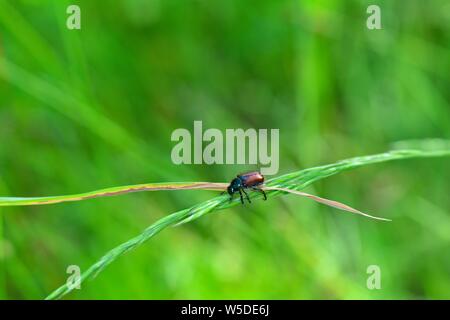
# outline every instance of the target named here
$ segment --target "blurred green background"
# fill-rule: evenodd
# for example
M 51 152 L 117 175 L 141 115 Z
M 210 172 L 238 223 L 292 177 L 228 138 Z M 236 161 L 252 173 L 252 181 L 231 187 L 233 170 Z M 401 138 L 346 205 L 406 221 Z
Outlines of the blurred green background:
M 280 174 L 355 156 L 387 151 L 396 140 L 436 137 L 450 138 L 450 4 L 447 0 L 419 1 L 270 1 L 148 0 L 100 1 L 0 0 L 0 196 L 35 196 L 68 194 L 127 184 L 166 181 L 229 181 L 237 173 L 254 167 L 223 165 L 174 165 L 171 161 L 171 132 L 177 128 L 192 128 L 193 120 L 202 120 L 205 128 L 280 128 Z M 307 191 L 338 200 L 370 213 L 394 219 L 393 223 L 381 223 L 348 214 L 291 195 L 223 211 L 182 226 L 166 230 L 146 244 L 116 261 L 97 277 L 69 295 L 68 299 L 172 299 L 176 298 L 371 299 L 450 298 L 450 236 L 449 159 L 441 158 L 400 161 L 363 168 L 318 182 Z M 215 195 L 207 190 L 134 194 L 58 205 L 0 209 L 0 298 L 41 299 L 66 281 L 68 265 L 79 265 L 83 271 L 113 247 L 136 235 L 157 219 Z M 78 4 L 81 8 L 81 31 L 66 29 L 67 5 Z M 381 7 L 382 30 L 366 29 L 367 8 L 372 3 Z M 366 286 L 368 265 L 380 266 L 382 290 L 369 290 Z

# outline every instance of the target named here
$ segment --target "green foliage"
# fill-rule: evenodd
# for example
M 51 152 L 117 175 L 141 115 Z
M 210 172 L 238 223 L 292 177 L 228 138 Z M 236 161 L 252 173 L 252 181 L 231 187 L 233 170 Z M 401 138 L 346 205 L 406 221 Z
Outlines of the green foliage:
M 0 195 L 30 197 L 73 193 L 152 181 L 228 181 L 239 172 L 257 168 L 246 166 L 177 166 L 170 161 L 170 133 L 177 128 L 191 128 L 194 120 L 203 120 L 205 128 L 280 128 L 280 174 L 354 156 L 386 151 L 392 142 L 407 139 L 450 138 L 450 27 L 447 0 L 377 1 L 382 11 L 382 30 L 368 30 L 365 26 L 367 1 L 188 1 L 135 0 L 75 1 L 82 7 L 82 29 L 69 31 L 65 26 L 67 0 L 0 0 Z M 447 252 L 450 241 L 449 159 L 428 158 L 367 167 L 313 183 L 306 191 L 341 201 L 364 211 L 393 219 L 392 223 L 380 223 L 346 214 L 331 214 L 336 210 L 291 196 L 244 206 L 234 206 L 221 215 L 210 215 L 179 228 L 170 228 L 103 271 L 90 286 L 87 282 L 67 297 L 76 299 L 261 298 L 308 298 L 371 299 L 450 298 L 450 258 Z M 41 299 L 67 280 L 66 266 L 78 264 L 83 272 L 110 248 L 127 241 L 159 218 L 210 199 L 210 191 L 144 193 L 48 206 L 0 207 L 0 298 Z M 377 264 L 382 269 L 382 290 L 366 289 L 367 266 Z
M 154 236 L 167 227 L 183 224 L 199 218 L 214 211 L 241 204 L 237 198 L 230 202 L 228 195 L 222 195 L 189 208 L 177 212 L 162 218 L 147 228 L 139 235 L 111 250 L 85 272 L 82 274 L 80 279 L 81 283 L 87 279 L 94 277 L 110 264 L 123 254 L 134 249 Z M 418 157 L 429 157 L 450 155 L 450 149 L 444 150 L 425 151 L 421 150 L 402 150 L 362 157 L 348 159 L 334 164 L 302 170 L 271 179 L 266 185 L 270 187 L 280 187 L 292 190 L 298 190 L 304 188 L 315 181 L 334 175 L 343 171 L 375 163 L 403 159 Z M 70 286 L 66 283 L 48 296 L 47 299 L 57 299 L 74 290 L 75 286 Z M 267 198 L 287 192 L 281 191 L 268 191 Z M 255 192 L 249 197 L 254 198 Z

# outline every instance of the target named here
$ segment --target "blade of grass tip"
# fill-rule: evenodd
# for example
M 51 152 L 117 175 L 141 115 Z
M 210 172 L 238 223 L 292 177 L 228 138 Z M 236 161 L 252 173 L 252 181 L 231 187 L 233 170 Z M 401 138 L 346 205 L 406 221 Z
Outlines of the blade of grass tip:
M 274 190 L 286 192 L 309 198 L 317 202 L 336 208 L 345 211 L 361 215 L 372 219 L 384 221 L 393 221 L 389 219 L 373 216 L 366 213 L 360 211 L 342 203 L 336 201 L 323 198 L 313 195 L 295 190 L 285 188 L 277 187 L 263 187 L 262 190 Z

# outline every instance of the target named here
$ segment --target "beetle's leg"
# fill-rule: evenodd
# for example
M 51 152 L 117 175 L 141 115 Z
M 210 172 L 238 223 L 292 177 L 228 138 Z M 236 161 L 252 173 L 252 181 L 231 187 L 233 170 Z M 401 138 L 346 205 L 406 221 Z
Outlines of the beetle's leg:
M 264 200 L 267 200 L 267 196 L 265 191 L 261 189 L 259 189 L 262 193 L 264 197 Z
M 244 190 L 246 189 L 242 189 L 243 193 L 245 194 L 246 198 L 247 199 L 250 204 L 251 202 L 251 201 L 246 191 Z
M 264 200 L 267 200 L 267 196 L 264 190 L 261 189 L 257 187 L 252 187 L 253 190 L 257 191 L 262 193 L 264 197 Z
M 242 204 L 244 204 L 243 196 L 242 193 L 241 189 L 239 189 L 240 199 Z

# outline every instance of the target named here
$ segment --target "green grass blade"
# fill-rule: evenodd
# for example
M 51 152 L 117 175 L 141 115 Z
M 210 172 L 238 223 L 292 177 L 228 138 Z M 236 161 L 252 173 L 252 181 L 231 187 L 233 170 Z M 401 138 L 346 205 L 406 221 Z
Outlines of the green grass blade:
M 316 167 L 295 172 L 271 179 L 265 184 L 268 186 L 284 188 L 292 190 L 302 189 L 316 181 L 339 173 L 348 170 L 371 164 L 403 159 L 445 156 L 450 156 L 450 149 L 442 150 L 401 150 L 367 156 L 348 159 L 324 166 Z M 108 265 L 127 252 L 134 249 L 150 239 L 165 228 L 195 220 L 209 213 L 234 206 L 239 204 L 239 199 L 235 199 L 229 203 L 227 195 L 222 195 L 206 201 L 187 209 L 182 210 L 162 218 L 147 228 L 139 235 L 111 250 L 85 272 L 82 275 L 80 281 L 83 282 L 94 277 L 102 271 Z M 71 292 L 74 288 L 64 284 L 49 295 L 46 299 L 59 299 Z M 267 191 L 268 198 L 287 193 L 283 191 Z M 251 193 L 250 198 L 261 198 L 260 193 Z

